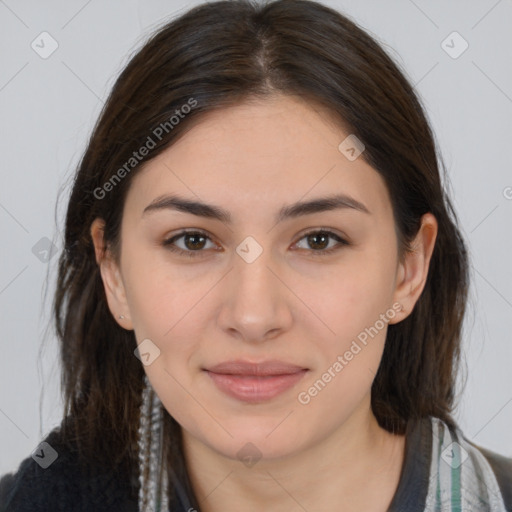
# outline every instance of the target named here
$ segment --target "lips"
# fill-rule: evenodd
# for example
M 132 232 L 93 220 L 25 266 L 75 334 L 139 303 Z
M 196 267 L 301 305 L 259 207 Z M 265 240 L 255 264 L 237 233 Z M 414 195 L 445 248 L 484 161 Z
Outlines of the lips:
M 218 389 L 227 395 L 238 400 L 251 403 L 257 403 L 267 401 L 273 398 L 294 386 L 304 375 L 309 369 L 277 360 L 254 363 L 238 360 L 220 363 L 205 370 Z
M 227 361 L 208 368 L 208 371 L 218 374 L 256 376 L 265 376 L 286 375 L 296 373 L 306 368 L 276 360 L 261 362 L 263 363 L 254 363 L 239 360 L 235 361 Z

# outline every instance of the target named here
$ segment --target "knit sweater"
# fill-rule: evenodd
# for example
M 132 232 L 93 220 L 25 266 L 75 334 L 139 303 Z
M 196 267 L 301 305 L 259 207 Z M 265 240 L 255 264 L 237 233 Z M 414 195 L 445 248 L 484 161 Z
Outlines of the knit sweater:
M 388 512 L 459 511 L 512 512 L 512 458 L 507 458 L 478 446 L 467 440 L 459 429 L 450 430 L 445 423 L 436 418 L 431 417 L 409 424 L 406 434 L 405 456 L 399 483 Z M 0 481 L 0 512 L 58 512 L 62 511 L 71 512 L 134 512 L 138 511 L 138 473 L 134 470 L 132 475 L 109 472 L 93 466 L 83 467 L 78 465 L 76 451 L 63 446 L 57 429 L 49 434 L 45 440 L 59 455 L 45 470 L 44 463 L 36 462 L 38 454 L 43 460 L 49 453 L 36 453 L 23 460 L 15 474 L 7 474 Z M 183 487 L 178 481 L 176 489 L 181 496 L 181 504 L 171 512 L 187 512 L 193 509 L 189 497 L 183 494 L 183 489 L 190 488 L 188 480 Z

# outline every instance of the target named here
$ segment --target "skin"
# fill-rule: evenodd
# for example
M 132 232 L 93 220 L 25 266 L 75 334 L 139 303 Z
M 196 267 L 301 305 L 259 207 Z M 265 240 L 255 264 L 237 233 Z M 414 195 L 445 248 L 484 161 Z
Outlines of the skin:
M 402 309 L 388 323 L 400 322 L 411 312 L 423 289 L 437 232 L 436 219 L 427 213 L 410 252 L 400 259 L 391 203 L 383 178 L 360 157 L 351 162 L 337 148 L 348 135 L 325 112 L 291 96 L 274 96 L 212 112 L 135 176 L 126 199 L 121 230 L 120 258 L 115 258 L 103 244 L 103 220 L 97 219 L 90 227 L 111 313 L 124 329 L 134 329 L 138 344 L 148 337 L 162 352 L 145 370 L 166 409 L 182 427 L 188 471 L 202 511 L 269 510 L 274 511 L 339 511 L 342 502 L 344 511 L 386 511 L 397 488 L 404 457 L 404 436 L 394 435 L 379 427 L 370 407 L 371 385 L 381 360 L 388 324 L 306 405 L 297 400 L 299 392 L 306 391 L 350 348 L 352 341 L 398 303 Z M 202 368 L 231 359 L 261 360 L 278 359 L 310 369 L 297 385 L 269 401 L 249 405 L 220 392 Z M 343 193 L 365 204 L 370 213 L 347 208 L 309 214 L 275 223 L 274 217 L 283 205 L 334 194 Z M 223 207 L 231 213 L 232 224 L 169 209 L 142 212 L 157 198 L 171 193 Z M 203 242 L 196 257 L 180 256 L 162 243 L 185 228 L 205 231 L 210 238 Z M 338 246 L 340 250 L 321 256 L 304 234 L 326 228 L 350 242 L 342 246 L 332 237 L 320 248 Z M 235 249 L 249 235 L 264 249 L 256 260 L 248 264 Z M 262 456 L 251 468 L 242 463 L 236 453 L 250 441 Z M 198 242 L 183 237 L 174 244 L 192 253 Z

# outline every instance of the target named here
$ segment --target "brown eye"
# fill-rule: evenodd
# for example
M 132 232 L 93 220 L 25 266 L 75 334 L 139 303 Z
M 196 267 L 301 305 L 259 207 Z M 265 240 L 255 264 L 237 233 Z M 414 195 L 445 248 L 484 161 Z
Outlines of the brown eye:
M 183 236 L 185 242 L 184 243 L 187 248 L 191 250 L 196 250 L 204 248 L 206 237 L 201 234 L 197 234 L 187 234 Z
M 317 233 L 311 234 L 307 236 L 307 240 L 309 245 L 312 249 L 321 250 L 325 249 L 328 245 L 330 236 L 324 232 L 319 232 Z
M 196 231 L 186 231 L 178 234 L 164 241 L 163 244 L 167 249 L 177 253 L 189 256 L 199 256 L 205 248 L 215 248 L 215 245 L 211 241 L 209 237 L 204 233 Z M 209 240 L 213 247 L 206 247 Z M 181 244 L 177 244 L 179 240 Z
M 317 255 L 326 255 L 339 249 L 343 246 L 349 245 L 349 243 L 335 233 L 325 230 L 318 230 L 307 233 L 296 244 L 300 249 L 304 249 L 316 256 Z M 302 240 L 306 240 L 307 247 L 301 247 L 298 245 Z M 333 245 L 329 246 L 331 240 L 338 242 Z

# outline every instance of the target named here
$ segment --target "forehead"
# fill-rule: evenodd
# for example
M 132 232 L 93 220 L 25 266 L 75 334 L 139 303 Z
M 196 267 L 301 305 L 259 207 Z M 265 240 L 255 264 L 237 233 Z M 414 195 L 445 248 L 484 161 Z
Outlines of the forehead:
M 260 99 L 209 112 L 201 116 L 185 134 L 157 157 L 147 162 L 134 178 L 127 199 L 127 204 L 141 212 L 154 198 L 167 193 L 176 193 L 193 198 L 200 198 L 215 204 L 230 205 L 235 212 L 252 206 L 259 211 L 276 208 L 296 201 L 339 192 L 350 195 L 361 202 L 372 205 L 370 209 L 384 214 L 390 211 L 390 203 L 385 184 L 381 176 L 360 157 L 350 161 L 338 147 L 350 134 L 334 121 L 323 108 L 289 96 L 276 96 L 264 100 Z

